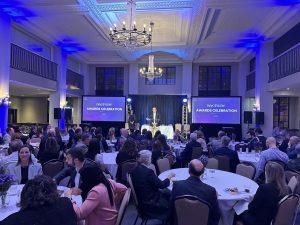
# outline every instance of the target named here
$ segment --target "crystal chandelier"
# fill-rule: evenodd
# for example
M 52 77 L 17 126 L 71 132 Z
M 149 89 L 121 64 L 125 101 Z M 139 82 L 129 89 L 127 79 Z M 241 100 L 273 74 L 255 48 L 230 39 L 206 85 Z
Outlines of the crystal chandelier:
M 154 79 L 162 76 L 162 72 L 163 72 L 162 68 L 156 67 L 154 65 L 154 56 L 153 54 L 150 54 L 149 57 L 148 68 L 142 67 L 144 68 L 140 68 L 139 72 L 141 77 L 147 78 L 148 80 L 153 81 Z M 150 23 L 151 27 L 152 29 L 154 25 L 154 23 L 153 22 Z M 152 53 L 152 40 L 151 42 L 151 53 Z
M 127 21 L 128 26 L 126 28 L 126 22 L 124 21 L 123 20 L 123 25 L 121 29 L 118 29 L 116 24 L 114 24 L 114 28 L 110 28 L 110 32 L 109 35 L 111 40 L 115 45 L 128 48 L 130 49 L 134 49 L 136 47 L 141 47 L 147 45 L 151 42 L 152 32 L 152 28 L 150 27 L 148 33 L 146 30 L 146 25 L 144 24 L 143 30 L 138 30 L 136 26 L 135 18 L 136 6 L 136 1 L 134 0 L 128 0 L 127 5 L 127 17 L 128 15 Z

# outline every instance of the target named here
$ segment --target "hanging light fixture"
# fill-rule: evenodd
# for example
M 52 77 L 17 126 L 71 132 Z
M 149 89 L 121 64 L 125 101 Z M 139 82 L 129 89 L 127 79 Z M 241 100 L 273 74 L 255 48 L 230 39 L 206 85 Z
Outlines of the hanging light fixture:
M 143 30 L 138 30 L 137 27 L 135 19 L 136 5 L 136 1 L 134 0 L 128 0 L 127 5 L 127 26 L 125 21 L 123 21 L 122 29 L 118 29 L 116 24 L 114 24 L 114 28 L 110 28 L 110 31 L 109 35 L 111 40 L 115 45 L 128 48 L 130 49 L 134 49 L 136 47 L 141 47 L 147 45 L 151 42 L 152 32 L 151 28 L 150 26 L 148 33 L 146 30 L 146 26 L 144 23 Z
M 146 78 L 151 81 L 155 80 L 154 79 L 154 78 L 161 77 L 163 72 L 162 68 L 156 67 L 154 65 L 154 55 L 152 53 L 152 40 L 151 43 L 151 52 L 149 56 L 148 68 L 142 67 L 144 68 L 140 68 L 139 73 L 140 71 L 140 76 Z M 150 22 L 151 31 L 152 30 L 153 30 L 154 23 L 152 22 Z

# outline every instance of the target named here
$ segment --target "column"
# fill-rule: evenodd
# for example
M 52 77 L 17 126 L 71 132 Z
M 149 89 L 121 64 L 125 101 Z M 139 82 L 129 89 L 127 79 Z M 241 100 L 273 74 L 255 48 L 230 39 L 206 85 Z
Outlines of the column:
M 271 136 L 273 127 L 273 97 L 272 93 L 267 90 L 269 75 L 269 71 L 268 64 L 273 58 L 273 43 L 263 43 L 257 48 L 256 55 L 256 64 L 255 87 L 255 103 L 259 111 L 264 112 L 264 125 L 261 126 L 265 136 Z
M 139 93 L 139 77 L 138 64 L 136 63 L 131 63 L 130 62 L 129 67 L 128 78 L 129 76 L 128 82 L 128 86 L 129 92 L 128 90 L 129 96 L 130 94 L 135 95 Z
M 192 80 L 193 74 L 193 66 L 192 62 L 184 62 L 182 65 L 182 94 L 187 95 L 188 99 L 187 112 L 187 123 L 190 123 L 191 121 L 191 113 L 190 115 L 191 109 L 191 104 L 192 88 L 193 78 Z M 184 114 L 181 115 L 184 116 Z
M 66 102 L 66 85 L 67 63 L 67 56 L 66 52 L 59 48 L 56 48 L 54 52 L 54 61 L 58 63 L 57 72 L 58 70 L 57 77 L 57 85 L 56 92 L 50 94 L 49 115 L 49 121 L 51 125 L 55 127 L 57 126 L 61 129 L 65 129 L 64 106 L 65 108 Z M 54 119 L 54 108 L 61 108 L 61 118 L 59 119 Z
M 2 34 L 0 37 L 0 47 L 1 51 L 0 52 L 0 128 L 3 136 L 8 125 L 8 104 L 9 90 L 10 68 L 10 60 L 11 30 L 11 22 L 10 17 L 7 16 L 1 13 L 0 14 L 0 34 Z

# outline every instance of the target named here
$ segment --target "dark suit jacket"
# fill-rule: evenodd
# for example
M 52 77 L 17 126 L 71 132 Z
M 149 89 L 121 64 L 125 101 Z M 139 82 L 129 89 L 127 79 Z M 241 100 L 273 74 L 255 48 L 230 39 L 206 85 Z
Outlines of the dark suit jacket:
M 75 187 L 75 181 L 76 171 L 75 167 L 69 167 L 65 168 L 56 175 L 53 179 L 55 179 L 55 180 L 58 185 L 60 181 L 65 178 L 69 176 L 70 176 L 70 178 L 69 182 L 67 186 L 71 188 L 74 187 Z M 81 169 L 88 166 L 92 166 L 92 164 L 87 160 L 85 160 L 82 168 Z
M 146 212 L 150 215 L 158 215 L 169 210 L 169 199 L 164 196 L 160 191 L 160 189 L 163 189 L 169 186 L 170 182 L 168 178 L 162 181 L 156 176 L 152 170 L 143 165 L 139 164 L 131 173 L 132 180 L 134 188 L 136 192 L 140 205 L 142 211 Z
M 266 184 L 263 184 L 259 186 L 253 200 L 252 201 L 249 205 L 248 210 L 244 212 L 241 217 L 244 223 L 244 225 L 269 225 L 274 217 L 276 213 L 277 205 L 281 198 L 279 195 L 279 192 L 277 188 L 275 183 L 270 183 Z
M 160 124 L 160 114 L 156 112 L 155 121 L 158 127 Z M 150 118 L 150 123 L 151 127 L 153 122 L 154 124 L 154 120 L 153 113 L 152 111 Z
M 240 162 L 237 152 L 232 150 L 227 147 L 223 147 L 221 148 L 220 148 L 215 151 L 214 152 L 215 155 L 223 155 L 229 157 L 230 161 L 230 169 L 232 173 L 235 173 L 236 169 L 236 167 Z
M 184 150 L 182 151 L 181 156 L 183 163 L 185 164 L 191 161 L 192 155 L 193 147 L 201 147 L 201 144 L 195 140 L 193 140 L 189 142 L 186 146 Z
M 176 197 L 184 195 L 191 195 L 195 196 L 208 203 L 210 208 L 209 213 L 208 225 L 218 225 L 220 217 L 220 210 L 218 204 L 217 198 L 217 194 L 215 188 L 203 183 L 200 179 L 200 178 L 193 176 L 191 176 L 185 180 L 181 181 L 178 181 L 174 182 L 172 192 L 172 198 L 173 204 Z
M 135 115 L 130 115 L 128 119 L 128 125 L 130 130 L 135 130 L 135 128 L 136 120 Z
M 261 135 L 260 135 L 256 137 L 260 140 L 259 141 L 261 144 L 262 149 L 265 150 L 267 149 L 266 142 L 266 137 Z
M 22 210 L 11 215 L 7 217 L 7 218 L 0 222 L 0 225 L 57 225 L 77 225 L 77 217 L 73 209 L 73 206 L 70 200 L 66 198 L 59 198 L 58 202 L 51 206 L 43 207 L 36 209 L 32 209 Z

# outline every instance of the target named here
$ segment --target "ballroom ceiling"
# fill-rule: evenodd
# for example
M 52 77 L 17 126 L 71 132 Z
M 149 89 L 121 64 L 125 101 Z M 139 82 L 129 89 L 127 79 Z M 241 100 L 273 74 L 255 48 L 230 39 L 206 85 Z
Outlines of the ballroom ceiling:
M 143 24 L 149 24 L 152 20 L 155 24 L 153 34 L 153 50 L 157 58 L 162 62 L 238 62 L 251 54 L 259 42 L 273 41 L 297 23 L 300 19 L 300 9 L 299 4 L 295 5 L 280 4 L 279 0 L 168 0 L 155 0 L 141 1 L 137 0 L 137 9 L 136 16 L 137 26 L 142 28 Z M 22 27 L 46 41 L 55 45 L 64 42 L 74 44 L 79 47 L 79 51 L 73 54 L 73 57 L 83 62 L 90 64 L 143 62 L 150 51 L 150 46 L 136 49 L 132 51 L 119 47 L 114 46 L 109 39 L 109 29 L 114 23 L 120 26 L 123 20 L 126 20 L 126 0 L 20 0 L 15 2 L 19 10 L 25 9 L 31 13 L 22 20 L 16 20 L 16 26 Z

